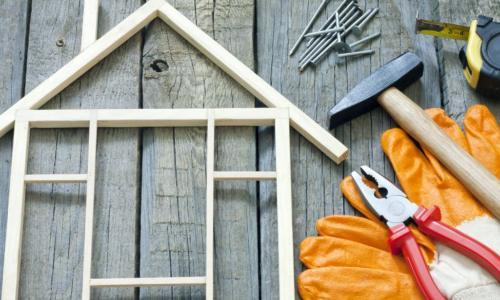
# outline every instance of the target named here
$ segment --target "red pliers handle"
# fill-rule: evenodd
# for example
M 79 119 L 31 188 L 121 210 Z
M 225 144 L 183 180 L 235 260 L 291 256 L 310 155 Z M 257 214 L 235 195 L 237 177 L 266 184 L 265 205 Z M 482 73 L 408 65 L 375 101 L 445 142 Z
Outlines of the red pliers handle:
M 439 208 L 435 206 L 429 209 L 420 207 L 412 217 L 421 232 L 434 239 L 454 249 L 468 257 L 483 267 L 500 282 L 500 256 L 491 249 L 467 235 L 441 222 L 440 223 L 441 216 Z M 445 299 L 435 284 L 431 276 L 422 254 L 416 241 L 410 230 L 403 224 L 399 224 L 390 228 L 390 234 L 389 241 L 392 252 L 395 254 L 402 252 L 409 267 L 416 280 L 418 286 L 426 299 Z

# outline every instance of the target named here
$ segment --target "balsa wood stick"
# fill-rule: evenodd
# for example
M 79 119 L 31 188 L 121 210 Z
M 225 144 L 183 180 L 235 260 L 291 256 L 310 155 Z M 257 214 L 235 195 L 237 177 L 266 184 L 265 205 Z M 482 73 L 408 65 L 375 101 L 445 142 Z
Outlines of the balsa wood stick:
M 277 183 L 276 184 L 278 236 L 279 274 L 279 299 L 285 299 L 294 300 L 295 296 L 294 285 L 295 285 L 294 274 L 294 255 L 293 232 L 293 208 L 291 186 L 291 168 L 289 126 L 289 118 L 277 118 L 275 125 L 275 151 Z
M 25 183 L 29 184 L 40 183 L 85 183 L 87 179 L 87 174 L 31 174 L 25 176 Z
M 181 286 L 206 285 L 206 277 L 170 277 L 168 278 L 107 278 L 91 279 L 89 284 L 93 287 L 98 288 L 108 288 L 112 287 L 115 288 L 119 287 L 123 288 L 130 287 L 153 287 L 176 286 Z
M 206 281 L 205 298 L 208 300 L 213 299 L 214 295 L 214 218 L 214 209 L 215 187 L 214 171 L 215 167 L 215 121 L 214 112 L 210 111 L 207 115 L 207 138 L 206 161 L 206 238 Z
M 91 119 L 89 123 L 88 154 L 87 173 L 86 198 L 85 207 L 86 207 L 85 216 L 84 248 L 82 286 L 82 300 L 88 300 L 91 298 L 92 254 L 93 230 L 95 189 L 97 146 L 97 135 L 98 129 L 97 124 L 97 120 Z
M 9 195 L 6 238 L 4 254 L 4 261 L 2 291 L 1 299 L 6 300 L 14 300 L 18 299 L 18 282 L 20 273 L 22 240 L 23 234 L 25 195 L 26 185 L 24 179 L 26 173 L 30 131 L 28 122 L 24 121 L 17 121 L 13 141 L 13 151 Z
M 97 40 L 98 24 L 99 0 L 85 0 L 84 5 L 83 17 L 82 24 L 82 28 L 81 49 L 83 52 L 86 48 Z

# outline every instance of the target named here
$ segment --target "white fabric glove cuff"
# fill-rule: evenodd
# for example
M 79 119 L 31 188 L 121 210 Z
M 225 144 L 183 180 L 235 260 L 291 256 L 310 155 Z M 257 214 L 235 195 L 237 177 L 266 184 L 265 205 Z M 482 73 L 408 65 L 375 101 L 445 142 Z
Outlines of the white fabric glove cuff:
M 441 244 L 436 243 L 437 249 L 437 257 L 430 267 L 431 274 L 436 284 L 443 294 L 449 299 L 478 299 L 482 300 L 489 299 L 500 299 L 500 286 L 495 279 L 488 272 L 468 258 L 457 252 Z M 486 245 L 498 253 L 500 253 L 500 223 L 496 220 L 488 216 L 482 216 L 470 221 L 460 224 L 457 229 Z M 465 298 L 454 298 L 456 297 L 466 297 L 462 295 L 469 295 Z

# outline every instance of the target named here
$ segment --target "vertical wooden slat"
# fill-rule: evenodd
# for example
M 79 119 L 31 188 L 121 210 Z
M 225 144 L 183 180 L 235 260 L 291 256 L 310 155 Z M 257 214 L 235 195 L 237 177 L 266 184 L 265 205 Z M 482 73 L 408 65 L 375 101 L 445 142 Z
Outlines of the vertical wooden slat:
M 26 173 L 29 138 L 29 123 L 25 121 L 16 121 L 15 126 L 12 165 L 9 195 L 6 240 L 4 261 L 2 299 L 7 300 L 13 300 L 17 299 L 21 258 L 21 251 L 24 215 L 25 193 L 25 188 L 24 177 Z
M 291 188 L 290 153 L 289 118 L 277 118 L 275 125 L 276 168 L 277 178 L 276 184 L 277 194 L 277 211 L 278 233 L 279 276 L 279 291 L 280 299 L 287 299 L 292 300 L 295 298 L 294 281 L 293 224 L 292 213 L 292 197 Z
M 89 130 L 88 151 L 88 155 L 86 201 L 85 224 L 84 251 L 83 266 L 83 276 L 82 299 L 85 300 L 90 299 L 91 285 L 90 287 L 91 275 L 92 255 L 93 221 L 94 208 L 95 190 L 96 157 L 97 139 L 97 122 L 95 119 L 90 121 Z
M 25 42 L 29 28 L 28 23 L 28 1 L 5 0 L 0 2 L 0 60 L 3 66 L 0 75 L 0 110 L 2 112 L 8 108 L 16 101 L 22 97 L 24 88 L 24 69 L 26 58 L 26 51 Z M 0 173 L 0 207 L 0 249 L 4 249 L 8 202 L 9 183 L 12 153 L 12 135 L 8 135 L 0 139 Z M 3 266 L 3 252 L 0 251 L 0 266 Z M 2 279 L 2 271 L 0 267 L 0 290 Z
M 214 224 L 214 184 L 215 136 L 215 124 L 213 112 L 209 111 L 208 114 L 207 131 L 206 174 L 207 179 L 206 188 L 206 199 L 207 203 L 206 208 L 206 280 L 206 299 L 209 300 L 213 299 L 214 279 Z
M 97 37 L 98 23 L 99 0 L 85 0 L 84 4 L 84 8 L 82 26 L 81 51 L 85 50 L 89 45 L 96 41 Z

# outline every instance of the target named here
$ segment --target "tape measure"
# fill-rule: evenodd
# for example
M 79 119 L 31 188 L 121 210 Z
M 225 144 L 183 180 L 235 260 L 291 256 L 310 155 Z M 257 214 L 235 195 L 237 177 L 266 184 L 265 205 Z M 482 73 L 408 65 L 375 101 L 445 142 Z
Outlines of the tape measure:
M 490 96 L 496 96 L 500 95 L 500 23 L 494 22 L 492 18 L 484 16 L 479 16 L 476 20 L 472 21 L 470 27 L 448 23 L 444 23 L 426 20 L 421 20 L 417 19 L 416 29 L 417 33 L 452 39 L 467 40 L 467 44 L 461 50 L 459 54 L 460 61 L 462 62 L 465 77 L 471 87 L 482 94 Z

